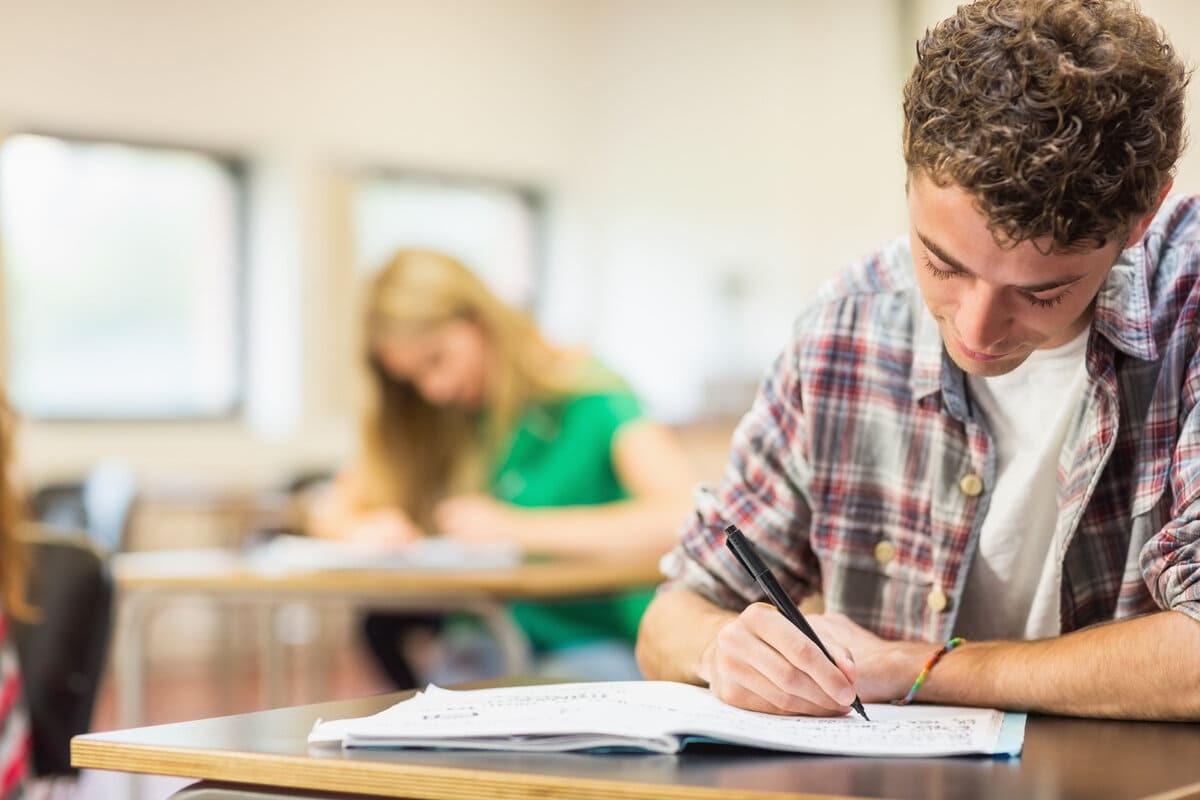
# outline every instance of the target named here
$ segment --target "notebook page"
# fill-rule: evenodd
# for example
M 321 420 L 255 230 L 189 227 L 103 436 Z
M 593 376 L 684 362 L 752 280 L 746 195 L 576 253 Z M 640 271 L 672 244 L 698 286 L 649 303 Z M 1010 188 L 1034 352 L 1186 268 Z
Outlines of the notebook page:
M 445 690 L 435 686 L 372 717 L 316 725 L 309 741 L 339 740 L 350 746 L 444 745 L 498 749 L 553 749 L 553 737 L 563 737 L 560 750 L 593 740 L 612 747 L 613 738 L 662 752 L 677 748 L 673 735 L 703 737 L 734 743 L 801 752 L 854 755 L 921 756 L 998 752 L 998 739 L 1004 714 L 996 710 L 953 707 L 868 705 L 872 723 L 855 716 L 832 718 L 787 717 L 747 711 L 728 706 L 700 687 L 668 682 L 639 681 L 553 685 L 468 691 Z
M 372 717 L 359 719 L 352 725 L 341 728 L 345 742 L 362 745 L 407 739 L 411 737 L 453 739 L 512 736 L 541 736 L 591 734 L 621 737 L 627 739 L 661 739 L 678 726 L 681 704 L 670 697 L 664 702 L 655 699 L 657 682 L 632 681 L 560 684 L 467 691 L 446 690 L 435 686 Z M 668 685 L 705 694 L 705 690 L 680 684 Z
M 691 711 L 685 724 L 690 733 L 736 743 L 799 752 L 867 756 L 939 756 L 972 753 L 994 754 L 1000 752 L 999 739 L 1004 713 L 993 709 L 923 705 L 897 706 L 886 704 L 865 704 L 869 722 L 854 714 L 830 718 L 808 717 L 787 717 L 742 710 L 724 704 L 710 694 Z

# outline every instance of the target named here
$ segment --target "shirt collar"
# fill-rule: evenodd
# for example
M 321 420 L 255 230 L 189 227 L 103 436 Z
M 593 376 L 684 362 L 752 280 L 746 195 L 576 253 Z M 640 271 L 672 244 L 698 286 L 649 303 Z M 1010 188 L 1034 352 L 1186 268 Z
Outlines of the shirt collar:
M 940 330 L 938 324 L 925 304 L 918 288 L 914 285 L 912 290 L 915 322 L 913 364 L 910 383 L 913 398 L 918 402 L 942 388 L 942 377 L 944 348 Z
M 1158 349 L 1153 333 L 1152 316 L 1146 266 L 1147 254 L 1144 245 L 1140 243 L 1123 251 L 1107 277 L 1096 298 L 1093 322 L 1094 329 L 1104 336 L 1119 350 L 1131 356 L 1148 361 L 1158 358 Z

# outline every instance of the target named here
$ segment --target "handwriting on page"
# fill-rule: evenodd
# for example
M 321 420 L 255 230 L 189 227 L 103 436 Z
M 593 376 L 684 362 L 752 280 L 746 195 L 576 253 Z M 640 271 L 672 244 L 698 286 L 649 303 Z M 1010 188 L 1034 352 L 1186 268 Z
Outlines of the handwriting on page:
M 649 735 L 690 734 L 760 746 L 785 746 L 792 749 L 853 754 L 890 753 L 939 753 L 988 750 L 988 743 L 994 740 L 1003 716 L 999 712 L 983 709 L 877 705 L 870 708 L 871 723 L 851 716 L 832 718 L 788 717 L 752 712 L 726 705 L 703 688 L 660 682 L 623 682 L 529 687 L 471 692 L 448 691 L 433 687 L 417 699 L 400 705 L 407 717 L 435 730 L 455 729 L 467 724 L 476 735 L 511 731 L 516 723 L 525 732 L 605 731 L 614 732 L 637 730 Z
M 868 711 L 871 723 L 852 716 L 830 718 L 784 717 L 746 712 L 728 707 L 717 712 L 691 714 L 691 727 L 698 730 L 719 729 L 726 735 L 741 734 L 754 739 L 799 746 L 819 745 L 822 750 L 836 752 L 863 752 L 894 748 L 898 742 L 906 743 L 905 749 L 915 751 L 946 752 L 971 745 L 981 736 L 991 736 L 995 729 L 989 717 L 953 710 L 954 716 L 918 716 L 925 708 L 914 709 L 897 715 L 889 714 L 892 708 L 887 706 L 873 706 Z

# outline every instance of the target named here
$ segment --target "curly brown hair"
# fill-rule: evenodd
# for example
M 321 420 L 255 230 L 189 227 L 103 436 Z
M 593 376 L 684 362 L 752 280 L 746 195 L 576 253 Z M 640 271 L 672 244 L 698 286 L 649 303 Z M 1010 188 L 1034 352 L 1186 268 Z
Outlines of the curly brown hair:
M 1121 237 L 1140 217 L 1154 209 L 1184 145 L 1184 102 L 1189 73 L 1157 25 L 1128 0 L 984 0 L 958 7 L 957 13 L 929 30 L 917 45 L 917 63 L 904 88 L 904 154 L 910 173 L 921 171 L 941 187 L 955 183 L 971 193 L 998 243 L 1012 245 L 1028 240 L 1049 238 L 1049 249 L 1070 250 L 1104 245 L 1111 236 Z

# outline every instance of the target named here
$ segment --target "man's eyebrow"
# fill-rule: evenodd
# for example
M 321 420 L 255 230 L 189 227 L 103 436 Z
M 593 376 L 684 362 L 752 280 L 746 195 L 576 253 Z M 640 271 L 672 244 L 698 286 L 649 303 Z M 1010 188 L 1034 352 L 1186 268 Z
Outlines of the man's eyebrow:
M 972 275 L 976 274 L 956 259 L 950 256 L 941 248 L 930 240 L 918 230 L 917 235 L 925 247 L 940 260 L 957 271 Z M 1071 285 L 1083 279 L 1086 275 L 1076 275 L 1053 281 L 1038 284 L 1014 286 L 1013 287 L 1025 292 L 1034 294 L 1061 288 Z

